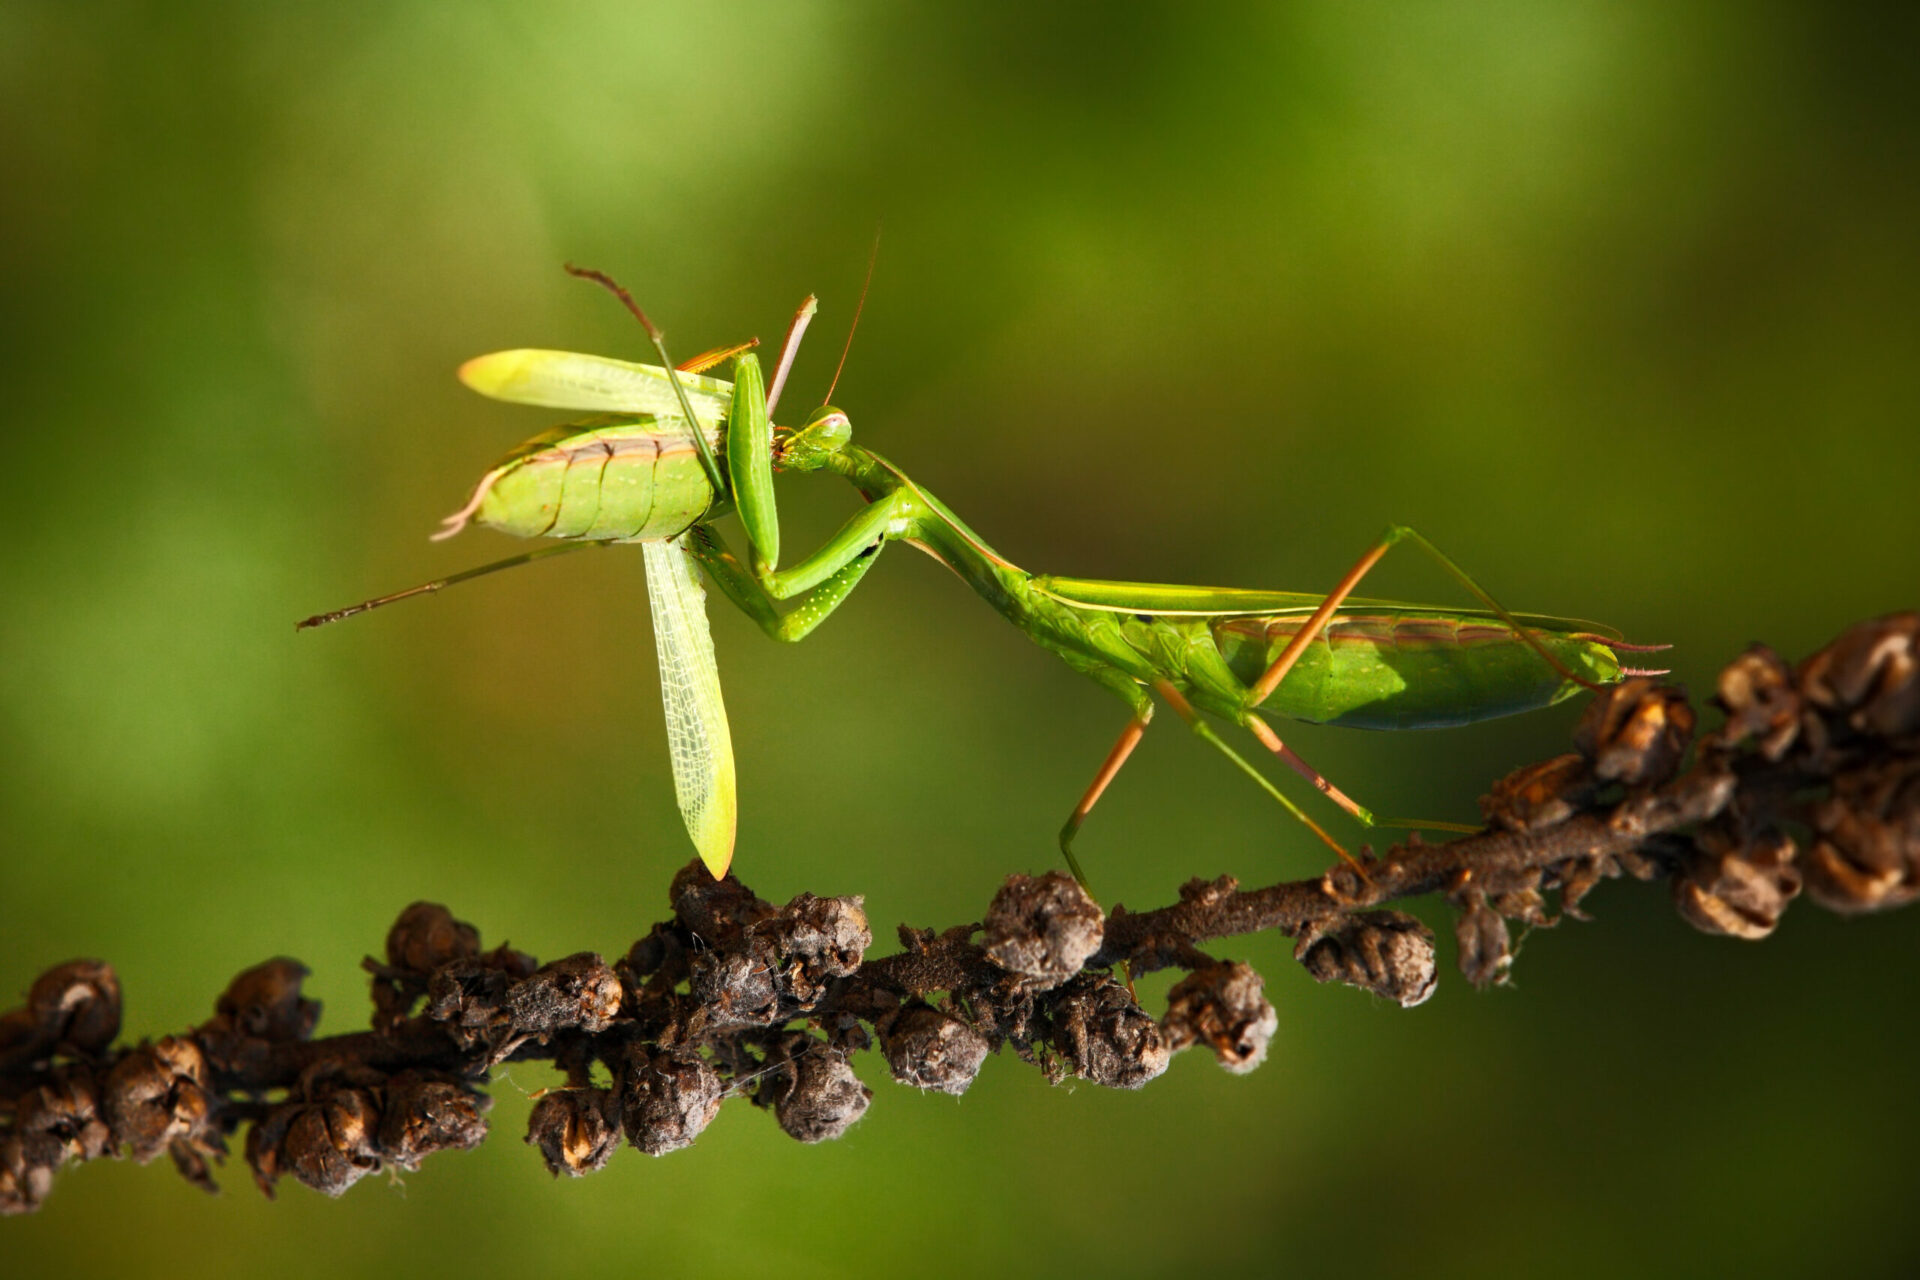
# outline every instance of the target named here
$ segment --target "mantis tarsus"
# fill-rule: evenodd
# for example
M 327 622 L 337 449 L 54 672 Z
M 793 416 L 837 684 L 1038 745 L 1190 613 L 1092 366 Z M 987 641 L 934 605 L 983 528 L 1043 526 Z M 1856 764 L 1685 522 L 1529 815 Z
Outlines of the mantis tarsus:
M 516 564 L 594 545 L 637 541 L 644 545 L 677 797 L 698 853 L 715 877 L 726 874 L 734 848 L 736 778 L 697 568 L 774 640 L 801 641 L 850 594 L 888 542 L 905 541 L 944 563 L 1022 632 L 1123 699 L 1130 719 L 1060 832 L 1059 844 L 1074 874 L 1085 882 L 1071 844 L 1082 823 L 1141 738 L 1158 698 L 1344 859 L 1347 850 L 1214 730 L 1208 715 L 1239 725 L 1360 823 L 1471 830 L 1444 823 L 1377 820 L 1288 748 L 1260 713 L 1353 727 L 1403 729 L 1453 725 L 1530 710 L 1629 675 L 1617 653 L 1642 649 L 1584 622 L 1508 612 L 1420 533 L 1394 525 L 1326 595 L 1101 581 L 1030 574 L 1005 559 L 892 462 L 853 443 L 847 414 L 825 403 L 795 429 L 774 428 L 771 416 L 815 303 L 809 297 L 789 329 L 771 388 L 748 342 L 673 366 L 659 330 L 610 277 L 568 267 L 614 292 L 644 326 L 663 363 L 657 367 L 584 354 L 521 349 L 477 357 L 459 370 L 466 385 L 497 400 L 598 413 L 534 436 L 491 469 L 435 538 L 451 536 L 471 521 L 521 536 L 563 538 L 561 543 L 301 622 L 308 628 Z M 848 480 L 866 504 L 815 552 L 781 568 L 774 471 L 829 471 Z M 1481 603 L 1472 611 L 1360 598 L 1351 594 L 1390 547 L 1403 540 L 1421 547 Z M 740 515 L 749 551 L 743 563 L 712 523 L 729 512 Z M 732 382 L 701 376 L 730 357 Z

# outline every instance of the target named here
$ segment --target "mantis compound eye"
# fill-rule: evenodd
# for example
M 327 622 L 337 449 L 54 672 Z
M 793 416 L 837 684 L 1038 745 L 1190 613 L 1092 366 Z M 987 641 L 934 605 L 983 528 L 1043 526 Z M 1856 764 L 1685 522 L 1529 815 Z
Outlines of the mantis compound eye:
M 844 412 L 831 405 L 821 405 L 809 418 L 801 433 L 813 439 L 819 447 L 830 450 L 836 450 L 849 442 L 852 434 L 850 420 Z
M 793 432 L 784 442 L 780 458 L 788 468 L 799 470 L 812 470 L 824 465 L 827 457 L 841 450 L 850 441 L 852 432 L 849 419 L 844 412 L 830 405 L 823 405 L 811 414 L 804 426 Z

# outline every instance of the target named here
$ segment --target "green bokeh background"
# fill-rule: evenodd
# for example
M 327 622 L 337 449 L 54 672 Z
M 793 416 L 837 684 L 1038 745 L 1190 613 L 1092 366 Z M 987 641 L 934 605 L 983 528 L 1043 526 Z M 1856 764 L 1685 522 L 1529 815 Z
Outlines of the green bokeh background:
M 822 395 L 877 225 L 885 243 L 839 399 L 864 440 L 902 463 L 1019 563 L 1082 575 L 1314 589 L 1328 585 L 1389 521 L 1418 525 L 1514 606 L 1598 618 L 1659 641 L 1694 690 L 1753 638 L 1797 657 L 1855 619 L 1920 603 L 1920 178 L 1912 24 L 1756 5 L 903 6 L 14 4 L 0 5 L 0 292 L 7 422 L 0 648 L 0 982 L 12 993 L 54 960 L 101 955 L 121 972 L 133 1036 L 197 1022 L 231 972 L 276 953 L 304 959 L 333 1031 L 364 1025 L 363 956 L 403 904 L 426 896 L 539 956 L 622 948 L 663 912 L 666 879 L 689 855 L 671 800 L 638 555 L 568 559 L 314 635 L 294 618 L 510 552 L 495 534 L 424 540 L 490 460 L 549 419 L 471 397 L 449 375 L 470 354 L 524 344 L 639 355 L 640 335 L 609 299 L 559 273 L 566 258 L 607 268 L 635 287 L 683 353 L 780 328 L 805 292 L 825 299 L 790 405 Z M 101 1162 L 64 1175 L 40 1216 L 0 1224 L 0 1268 L 14 1274 L 343 1275 L 410 1268 L 580 1275 L 1328 1272 L 1892 1272 L 1911 1260 L 1917 917 L 1840 921 L 1802 903 L 1764 946 L 1699 936 L 1648 886 L 1606 886 L 1588 904 L 1599 920 L 1531 937 L 1513 989 L 1481 996 L 1453 976 L 1415 1012 L 1309 982 L 1274 937 L 1220 947 L 1266 971 L 1282 1026 L 1269 1064 L 1241 1079 L 1190 1053 L 1140 1095 L 1052 1087 L 1006 1056 L 960 1101 L 895 1088 L 869 1054 L 874 1107 L 844 1141 L 805 1149 L 738 1104 L 692 1150 L 557 1184 L 518 1142 L 538 1066 L 499 1081 L 493 1142 L 329 1202 L 290 1183 L 268 1204 L 233 1164 L 211 1200 L 162 1169 Z M 877 931 L 974 919 L 1004 873 L 1050 865 L 1052 834 L 1124 718 L 1118 703 L 1013 633 L 931 562 L 896 548 L 808 645 L 781 648 L 721 607 L 713 620 L 743 779 L 738 869 L 766 897 L 863 892 Z M 1308 839 L 1187 735 L 1161 727 L 1108 797 L 1081 846 L 1108 897 L 1151 906 L 1189 876 L 1298 877 L 1322 861 Z M 1295 745 L 1375 809 L 1466 818 L 1490 778 L 1564 743 L 1573 708 L 1467 731 L 1394 737 L 1300 730 Z M 790 547 L 810 545 L 850 509 L 832 480 L 784 481 Z M 1441 575 L 1405 552 L 1382 569 L 1380 592 L 1451 601 Z

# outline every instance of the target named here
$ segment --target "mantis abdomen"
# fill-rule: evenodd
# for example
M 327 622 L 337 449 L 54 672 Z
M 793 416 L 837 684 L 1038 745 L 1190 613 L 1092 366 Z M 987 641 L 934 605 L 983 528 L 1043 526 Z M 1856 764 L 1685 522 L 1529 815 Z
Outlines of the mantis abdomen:
M 1582 687 L 1555 670 L 1498 618 L 1478 613 L 1363 609 L 1337 613 L 1263 706 L 1291 720 L 1369 729 L 1416 729 L 1462 725 L 1544 707 L 1574 695 Z M 1216 645 L 1233 673 L 1249 686 L 1260 677 L 1307 621 L 1302 613 L 1274 618 L 1246 617 L 1214 621 L 1212 630 Z M 1522 617 L 1535 638 L 1568 670 L 1600 685 L 1620 679 L 1620 661 L 1599 635 L 1567 629 L 1563 621 Z
M 516 536 L 611 541 L 656 540 L 678 536 L 713 506 L 713 494 L 689 433 L 678 419 L 609 414 L 557 427 L 523 444 L 488 473 L 476 491 L 472 514 L 479 523 Z

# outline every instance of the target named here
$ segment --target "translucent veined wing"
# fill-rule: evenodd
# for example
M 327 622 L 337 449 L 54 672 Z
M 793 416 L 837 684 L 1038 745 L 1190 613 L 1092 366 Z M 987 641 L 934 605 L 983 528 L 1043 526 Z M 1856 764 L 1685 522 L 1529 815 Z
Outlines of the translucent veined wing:
M 683 415 L 665 371 L 658 367 L 580 353 L 534 349 L 517 349 L 487 354 L 465 362 L 458 375 L 469 388 L 497 400 L 562 409 Z M 727 381 L 684 372 L 679 377 L 696 414 L 711 431 L 724 422 L 732 400 L 733 385 Z
M 644 553 L 676 795 L 686 824 L 701 859 L 716 878 L 726 875 L 733 853 L 736 824 L 736 779 L 729 733 L 704 602 L 706 596 L 693 560 L 677 540 L 642 542 Z

